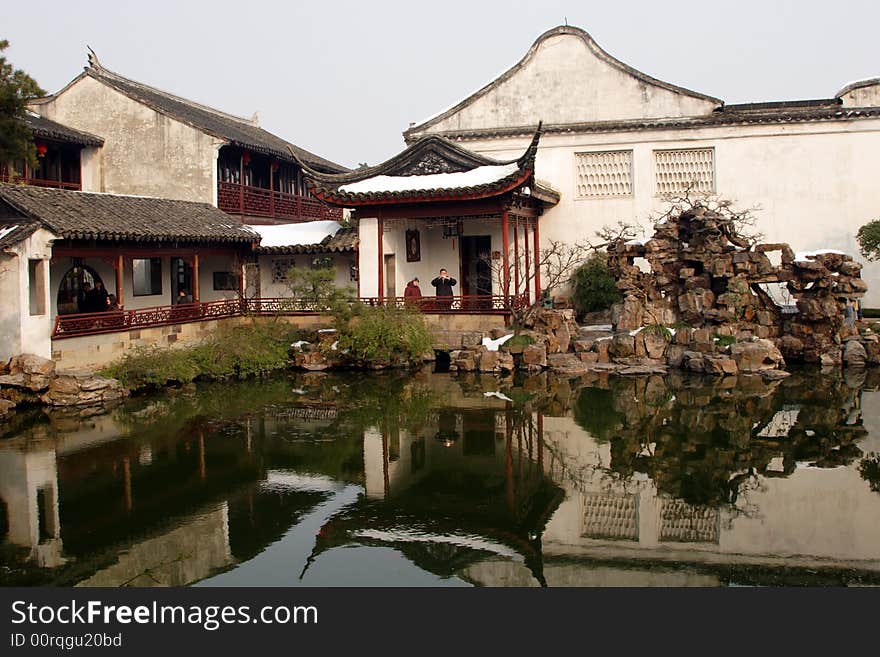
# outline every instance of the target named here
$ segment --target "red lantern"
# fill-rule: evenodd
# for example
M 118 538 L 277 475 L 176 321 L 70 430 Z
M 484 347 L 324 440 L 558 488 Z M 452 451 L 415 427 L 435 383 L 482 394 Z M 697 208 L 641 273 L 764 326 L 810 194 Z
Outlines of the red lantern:
M 271 169 L 273 172 L 277 172 L 280 166 L 279 162 L 277 160 L 273 160 L 271 164 Z
M 242 155 L 242 161 L 244 165 L 248 165 L 250 163 L 251 159 L 251 155 L 248 151 L 244 151 Z
M 36 143 L 36 150 L 38 158 L 42 158 L 46 155 L 47 151 L 47 147 L 46 145 L 42 143 L 38 143 L 37 145 Z

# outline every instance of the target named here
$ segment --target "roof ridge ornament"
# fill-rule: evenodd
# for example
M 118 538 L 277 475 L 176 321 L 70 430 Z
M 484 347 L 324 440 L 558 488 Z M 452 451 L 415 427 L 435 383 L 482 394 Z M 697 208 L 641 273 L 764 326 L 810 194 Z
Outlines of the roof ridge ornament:
M 100 62 L 96 53 L 91 47 L 87 45 L 88 52 L 87 57 L 88 63 L 90 67 L 95 69 L 102 70 L 103 68 Z

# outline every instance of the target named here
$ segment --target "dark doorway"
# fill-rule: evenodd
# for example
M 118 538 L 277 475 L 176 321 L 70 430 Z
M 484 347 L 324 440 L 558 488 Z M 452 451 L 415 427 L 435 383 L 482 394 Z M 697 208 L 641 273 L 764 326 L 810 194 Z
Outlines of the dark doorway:
M 461 267 L 461 289 L 463 295 L 492 295 L 491 246 L 491 236 L 461 236 L 460 241 Z
M 171 258 L 171 303 L 174 304 L 178 303 L 179 291 L 183 290 L 188 297 L 192 299 L 193 288 L 192 271 L 191 265 L 181 258 Z
M 84 293 L 83 284 L 87 283 L 93 290 L 97 282 L 104 283 L 95 270 L 90 267 L 80 264 L 76 264 L 67 271 L 60 282 L 57 298 L 57 311 L 59 315 L 71 314 L 91 311 L 86 303 L 84 306 Z

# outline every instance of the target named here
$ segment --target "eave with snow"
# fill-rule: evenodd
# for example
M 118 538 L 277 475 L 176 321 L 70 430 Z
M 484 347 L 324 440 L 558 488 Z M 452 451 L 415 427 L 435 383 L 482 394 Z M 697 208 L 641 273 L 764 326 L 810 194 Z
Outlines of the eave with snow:
M 420 278 L 423 296 L 434 296 L 428 284 L 444 267 L 457 282 L 452 309 L 508 307 L 511 299 L 532 298 L 540 294 L 540 277 L 536 273 L 539 216 L 559 201 L 559 193 L 534 178 L 534 160 L 542 132 L 539 124 L 524 152 L 512 160 L 496 160 L 467 150 L 443 137 L 430 136 L 420 140 L 382 164 L 336 175 L 319 173 L 306 167 L 306 179 L 314 196 L 332 206 L 353 208 L 358 218 L 361 294 L 379 299 L 398 298 L 409 280 Z

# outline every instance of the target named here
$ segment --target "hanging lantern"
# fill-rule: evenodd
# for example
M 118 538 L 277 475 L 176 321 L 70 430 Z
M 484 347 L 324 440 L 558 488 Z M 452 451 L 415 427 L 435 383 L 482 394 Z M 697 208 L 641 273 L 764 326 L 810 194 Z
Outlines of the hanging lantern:
M 244 151 L 242 155 L 242 161 L 244 165 L 248 165 L 250 163 L 251 159 L 251 155 L 249 151 Z
M 46 155 L 47 151 L 47 146 L 43 143 L 36 143 L 36 151 L 38 158 L 42 158 Z
M 273 160 L 271 164 L 271 169 L 273 172 L 277 172 L 280 168 L 280 164 L 277 160 Z

